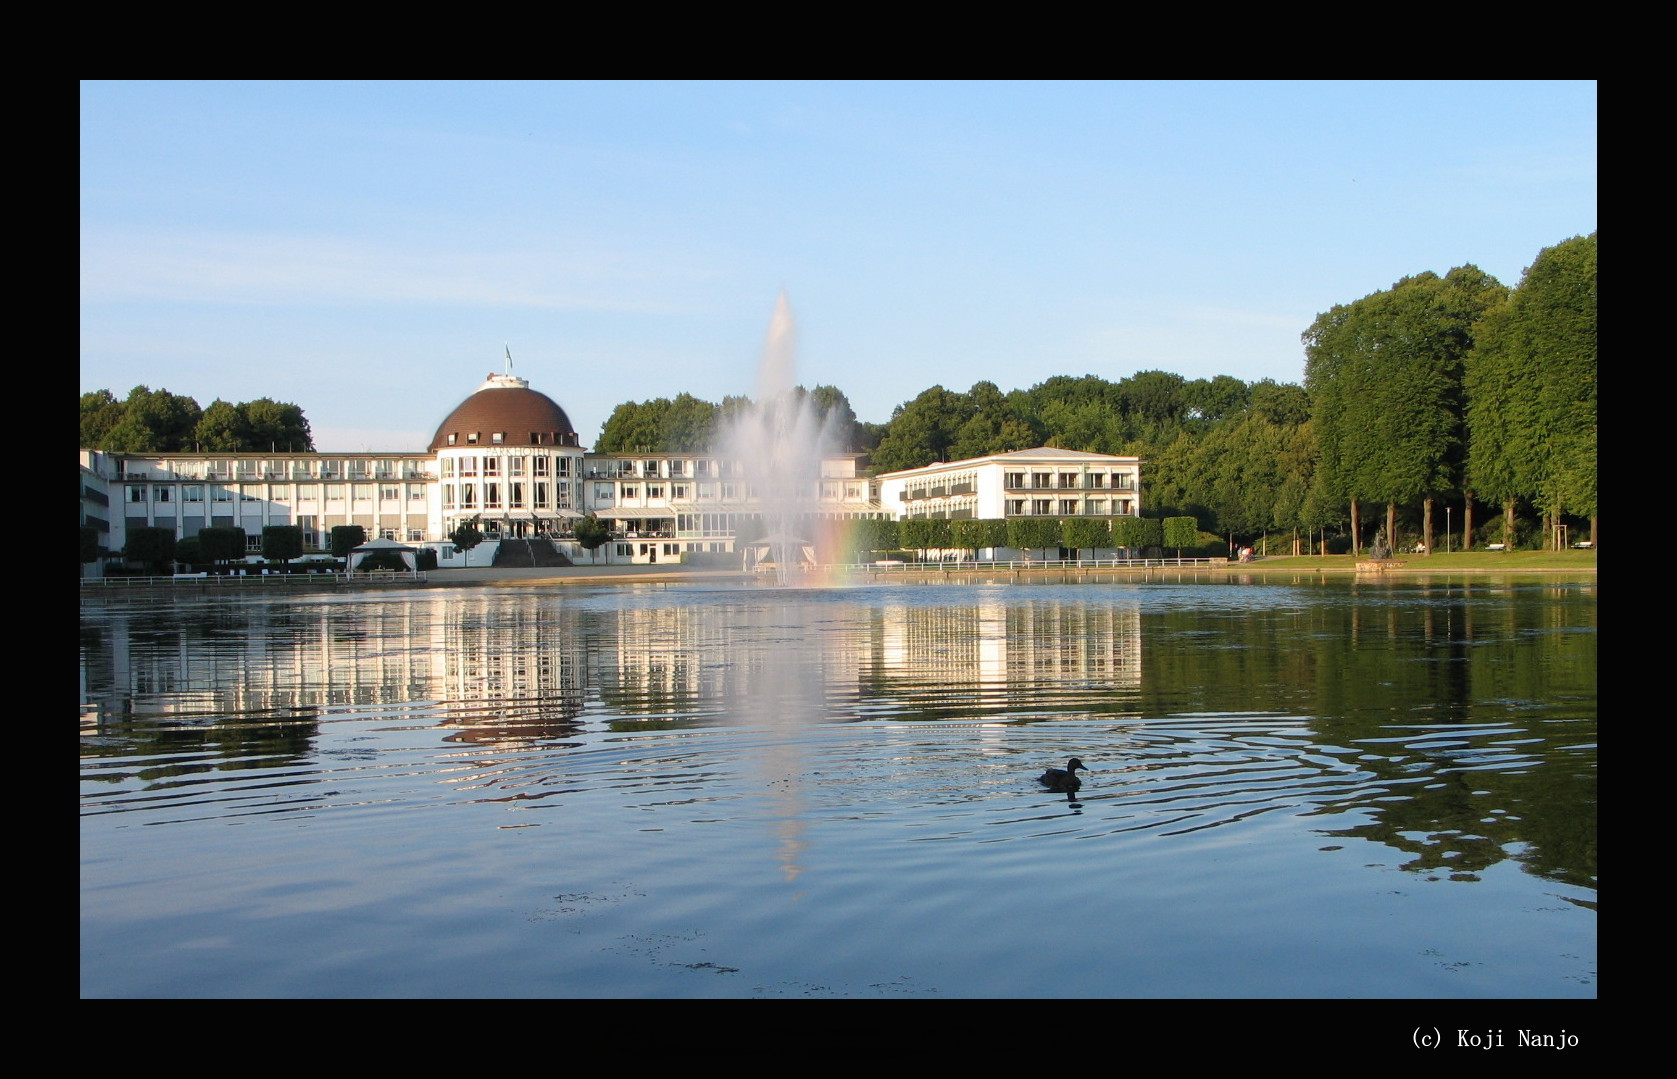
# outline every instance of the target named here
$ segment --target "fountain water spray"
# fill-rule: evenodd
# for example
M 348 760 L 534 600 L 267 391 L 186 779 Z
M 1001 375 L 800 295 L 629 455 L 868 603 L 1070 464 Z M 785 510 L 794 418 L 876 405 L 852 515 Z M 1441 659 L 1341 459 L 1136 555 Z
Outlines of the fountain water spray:
M 785 292 L 779 295 L 766 339 L 758 374 L 757 397 L 728 418 L 723 437 L 724 453 L 761 509 L 768 555 L 758 561 L 770 561 L 781 585 L 789 582 L 814 548 L 823 459 L 834 449 L 834 433 L 807 392 L 795 384 L 795 324 Z

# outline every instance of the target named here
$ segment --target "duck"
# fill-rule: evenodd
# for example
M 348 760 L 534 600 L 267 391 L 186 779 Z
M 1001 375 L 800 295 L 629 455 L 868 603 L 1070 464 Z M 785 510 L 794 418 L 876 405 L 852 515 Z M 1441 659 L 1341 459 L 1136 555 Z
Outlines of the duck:
M 1049 768 L 1037 779 L 1040 783 L 1052 790 L 1073 793 L 1080 788 L 1081 782 L 1076 773 L 1078 769 L 1090 770 L 1079 758 L 1073 757 L 1068 762 L 1066 768 Z

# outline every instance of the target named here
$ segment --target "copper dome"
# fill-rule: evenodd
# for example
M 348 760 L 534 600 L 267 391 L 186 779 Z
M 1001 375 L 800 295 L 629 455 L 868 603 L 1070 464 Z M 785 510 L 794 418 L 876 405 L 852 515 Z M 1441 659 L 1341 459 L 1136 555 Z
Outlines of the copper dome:
M 564 410 L 545 394 L 529 389 L 527 380 L 507 375 L 492 375 L 480 388 L 452 411 L 439 426 L 429 447 L 430 451 L 468 446 L 578 446 L 578 436 Z

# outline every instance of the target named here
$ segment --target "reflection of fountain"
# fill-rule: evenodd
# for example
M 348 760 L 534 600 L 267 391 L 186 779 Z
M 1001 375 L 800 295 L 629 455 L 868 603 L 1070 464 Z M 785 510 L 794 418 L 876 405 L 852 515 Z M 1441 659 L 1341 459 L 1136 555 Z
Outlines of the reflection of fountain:
M 749 567 L 772 568 L 778 583 L 785 584 L 814 561 L 814 512 L 819 502 L 823 459 L 833 446 L 832 432 L 807 392 L 795 384 L 794 322 L 785 292 L 779 296 L 765 343 L 758 376 L 757 397 L 728 418 L 723 438 L 724 456 L 733 463 L 761 511 L 763 529 L 757 545 L 741 545 Z

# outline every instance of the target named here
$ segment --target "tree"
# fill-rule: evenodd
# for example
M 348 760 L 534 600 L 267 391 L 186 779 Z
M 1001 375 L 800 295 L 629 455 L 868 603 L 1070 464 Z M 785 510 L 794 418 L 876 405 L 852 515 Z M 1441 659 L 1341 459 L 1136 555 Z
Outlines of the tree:
M 303 553 L 302 527 L 293 525 L 274 525 L 264 527 L 262 533 L 262 555 L 265 560 L 285 562 L 298 557 Z
M 871 457 L 876 471 L 888 472 L 921 467 L 937 461 L 950 459 L 950 448 L 963 424 L 971 417 L 972 409 L 965 395 L 950 392 L 939 384 L 924 391 L 911 401 L 895 410 L 886 433 Z
M 579 545 L 590 552 L 592 562 L 598 548 L 611 539 L 610 528 L 592 514 L 577 521 L 573 527 L 573 533 Z
M 1543 249 L 1506 302 L 1487 314 L 1466 363 L 1467 421 L 1470 438 L 1467 470 L 1470 487 L 1504 506 L 1504 533 L 1512 533 L 1515 501 L 1528 498 L 1549 517 L 1551 542 L 1558 542 L 1556 523 L 1563 512 L 1591 516 L 1596 516 L 1597 410 L 1597 242 L 1595 233 Z
M 245 417 L 237 406 L 217 398 L 203 413 L 194 431 L 194 442 L 200 450 L 211 452 L 221 451 L 237 452 L 246 446 L 248 433 Z
M 1093 549 L 1109 547 L 1113 546 L 1113 537 L 1111 527 L 1104 518 L 1090 517 L 1077 517 L 1061 520 L 1061 540 L 1063 544 L 1074 549 L 1081 559 L 1081 552 L 1086 549 L 1090 551 L 1093 558 Z
M 1177 516 L 1164 518 L 1162 522 L 1162 546 L 1176 549 L 1180 559 L 1182 549 L 1194 547 L 1198 544 L 1198 522 L 1194 517 Z
M 458 551 L 464 552 L 466 556 L 464 565 L 469 569 L 470 551 L 483 542 L 484 537 L 482 532 L 477 525 L 477 517 L 458 525 L 454 531 L 450 533 L 448 537 Z
M 952 522 L 946 519 L 926 518 L 912 518 L 899 522 L 899 533 L 904 546 L 921 552 L 923 559 L 926 551 L 933 549 L 946 550 L 954 545 L 951 529 Z
M 314 447 L 310 426 L 299 406 L 263 397 L 239 406 L 245 425 L 245 441 L 241 449 L 258 452 L 312 451 Z
M 1472 265 L 1463 265 L 1442 277 L 1430 272 L 1401 279 L 1389 289 L 1321 314 L 1306 333 L 1306 386 L 1311 395 L 1321 456 L 1318 476 L 1328 495 L 1350 503 L 1355 530 L 1360 502 L 1386 502 L 1388 535 L 1395 533 L 1396 505 L 1423 502 L 1425 543 L 1431 548 L 1430 517 L 1433 498 L 1461 486 L 1465 441 L 1463 361 L 1473 346 L 1475 323 L 1507 293 L 1501 284 Z
M 193 398 L 174 395 L 165 389 L 154 391 L 143 385 L 134 387 L 122 405 L 120 418 L 105 431 L 99 443 L 89 448 L 115 452 L 175 452 L 191 448 L 193 434 L 201 417 L 201 410 Z
M 155 573 L 162 573 L 173 563 L 176 547 L 176 536 L 173 528 L 147 527 L 129 528 L 123 555 L 126 560 L 143 563 Z
M 970 551 L 976 561 L 980 549 L 1001 547 L 1007 545 L 1007 534 L 1006 521 L 1002 519 L 959 519 L 950 521 L 951 541 L 952 546 Z
M 367 542 L 365 527 L 358 525 L 340 525 L 331 527 L 329 536 L 330 552 L 335 558 L 346 559 L 350 552 Z
M 247 538 L 244 528 L 222 526 L 202 528 L 197 536 L 204 560 L 211 563 L 221 563 L 242 560 L 245 556 L 247 548 Z
M 1060 523 L 1058 519 L 1047 517 L 1020 517 L 1007 519 L 1007 545 L 1025 552 L 1036 549 L 1057 549 L 1061 546 L 1060 537 Z

